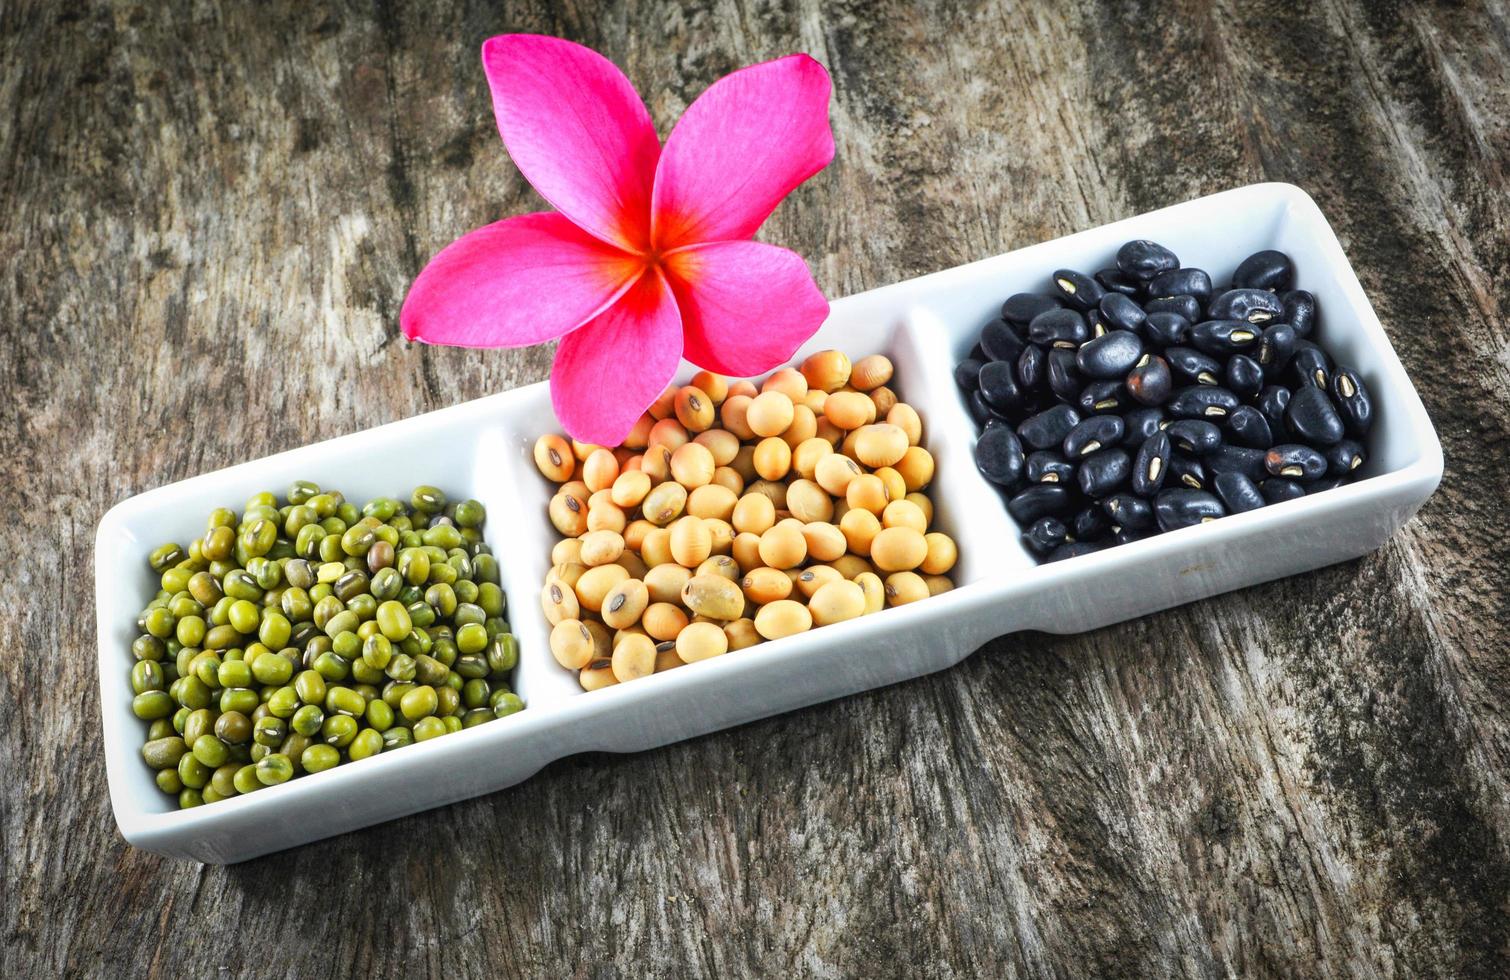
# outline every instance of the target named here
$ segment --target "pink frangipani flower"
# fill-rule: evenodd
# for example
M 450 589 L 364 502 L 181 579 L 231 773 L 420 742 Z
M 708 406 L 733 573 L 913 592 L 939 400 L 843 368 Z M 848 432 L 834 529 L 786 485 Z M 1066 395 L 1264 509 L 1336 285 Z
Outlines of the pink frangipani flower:
M 830 80 L 824 67 L 806 55 L 794 55 L 735 71 L 711 85 L 684 113 L 662 146 L 643 101 L 623 73 L 595 51 L 557 38 L 504 34 L 484 43 L 482 57 L 503 142 L 525 178 L 557 210 L 510 217 L 469 233 L 438 253 L 414 281 L 401 312 L 401 328 L 410 340 L 473 347 L 526 346 L 561 337 L 551 374 L 551 397 L 560 422 L 580 442 L 616 446 L 670 381 L 682 356 L 701 368 L 736 376 L 756 375 L 785 362 L 825 319 L 829 307 L 800 255 L 750 238 L 788 192 L 830 163 L 835 149 L 828 119 Z

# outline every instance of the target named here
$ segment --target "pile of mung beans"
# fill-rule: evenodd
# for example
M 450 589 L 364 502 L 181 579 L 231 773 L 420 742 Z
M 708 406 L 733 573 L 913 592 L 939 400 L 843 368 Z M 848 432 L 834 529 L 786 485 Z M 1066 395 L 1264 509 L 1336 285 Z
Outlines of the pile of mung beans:
M 934 458 L 921 446 L 923 421 L 892 389 L 893 364 L 881 354 L 852 361 L 842 352 L 827 349 L 756 384 L 700 371 L 687 386 L 669 386 L 618 448 L 592 446 L 549 434 L 536 441 L 533 458 L 542 473 L 559 486 L 548 507 L 550 521 L 561 534 L 541 596 L 553 654 L 563 667 L 577 672 L 582 688 L 594 690 L 921 599 L 949 589 L 958 549 L 950 536 L 933 529 L 933 504 L 925 491 L 934 477 Z
M 359 509 L 339 492 L 297 480 L 282 505 L 271 491 L 253 496 L 240 515 L 222 507 L 210 513 L 205 533 L 187 547 L 165 543 L 148 556 L 162 588 L 138 617 L 130 677 L 135 715 L 149 724 L 141 756 L 156 773 L 156 785 L 186 808 L 250 792 L 515 713 L 525 706 L 507 683 L 519 657 L 507 620 L 498 564 L 483 539 L 484 505 L 474 500 L 451 502 L 439 488 L 420 486 L 407 502 L 378 497 Z

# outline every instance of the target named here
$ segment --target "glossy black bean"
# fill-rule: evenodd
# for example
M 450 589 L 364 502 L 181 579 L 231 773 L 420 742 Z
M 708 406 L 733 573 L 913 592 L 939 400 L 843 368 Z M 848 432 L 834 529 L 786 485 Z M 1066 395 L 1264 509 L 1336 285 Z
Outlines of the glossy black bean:
M 1264 462 L 1265 468 L 1270 475 L 1290 479 L 1306 481 L 1315 480 L 1326 474 L 1328 465 L 1325 457 L 1319 452 L 1309 446 L 1298 444 L 1284 444 L 1273 447 L 1266 452 Z
M 1064 516 L 1069 512 L 1074 499 L 1069 488 L 1054 484 L 1041 483 L 1030 485 L 1013 496 L 1007 503 L 1008 512 L 1019 525 L 1026 526 L 1045 516 Z
M 980 342 L 985 355 L 992 361 L 1015 361 L 1022 351 L 1024 343 L 1015 330 L 1000 318 L 991 320 L 982 330 Z
M 1207 315 L 1214 320 L 1237 320 L 1251 325 L 1263 325 L 1281 320 L 1283 315 L 1283 305 L 1281 300 L 1271 292 L 1261 289 L 1235 288 L 1221 294 L 1211 301 Z
M 1240 263 L 1233 275 L 1233 286 L 1241 288 L 1249 288 L 1273 291 L 1283 291 L 1289 289 L 1293 281 L 1294 265 L 1285 253 L 1275 250 L 1265 250 L 1253 254 Z
M 957 385 L 963 390 L 967 392 L 978 390 L 979 386 L 978 374 L 983 363 L 972 358 L 967 358 L 956 365 L 954 371 L 954 377 Z
M 1226 422 L 1227 440 L 1240 446 L 1258 449 L 1268 449 L 1274 441 L 1271 427 L 1262 412 L 1250 405 L 1240 405 L 1229 414 Z
M 1323 454 L 1327 462 L 1327 475 L 1336 477 L 1349 476 L 1367 460 L 1364 448 L 1360 443 L 1350 439 L 1345 439 L 1324 450 Z
M 1207 489 L 1208 474 L 1201 461 L 1192 456 L 1177 451 L 1171 455 L 1169 462 L 1169 470 L 1168 485 L 1185 487 L 1190 489 L 1201 490 Z
M 1119 528 L 1109 540 L 1113 546 L 1119 546 L 1131 543 L 1151 537 L 1156 533 L 1156 529 L 1135 530 L 1130 528 Z
M 986 402 L 978 390 L 968 392 L 967 401 L 967 407 L 972 417 L 978 425 L 984 426 L 994 419 L 1000 420 L 992 408 Z
M 1010 489 L 1019 485 L 1022 481 L 1024 462 L 1023 448 L 1017 435 L 1006 425 L 987 427 L 978 438 L 975 449 L 975 460 L 978 469 L 987 480 Z
M 1071 309 L 1054 309 L 1038 315 L 1028 324 L 1028 341 L 1046 347 L 1062 347 L 1075 348 L 1090 338 L 1090 331 L 1086 319 L 1081 313 Z
M 1225 444 L 1203 458 L 1203 465 L 1211 476 L 1226 472 L 1234 472 L 1241 473 L 1255 481 L 1261 480 L 1267 476 L 1263 463 L 1265 451 L 1263 450 Z
M 1283 320 L 1291 325 L 1297 337 L 1303 339 L 1309 337 L 1315 329 L 1317 318 L 1317 306 L 1315 298 L 1310 292 L 1303 290 L 1293 290 L 1282 294 Z
M 1191 321 L 1179 313 L 1150 311 L 1144 326 L 1144 333 L 1149 344 L 1155 348 L 1164 348 L 1185 343 L 1188 339 Z
M 1256 396 L 1263 386 L 1264 371 L 1257 361 L 1246 355 L 1238 354 L 1232 356 L 1227 363 L 1224 376 L 1226 386 L 1241 398 L 1247 399 Z
M 1136 530 L 1146 530 L 1152 528 L 1155 524 L 1153 509 L 1150 503 L 1142 498 L 1129 493 L 1116 493 L 1102 501 L 1102 507 L 1113 524 L 1120 528 Z
M 1098 415 L 1085 419 L 1076 425 L 1067 435 L 1062 445 L 1064 457 L 1072 461 L 1103 448 L 1119 445 L 1125 431 L 1125 424 L 1121 417 L 1113 415 Z
M 988 363 L 982 367 L 979 373 L 979 391 L 989 406 L 1003 413 L 1009 413 L 1020 406 L 1023 400 L 1022 391 L 1017 381 L 1015 368 L 1013 362 L 997 360 Z
M 1131 397 L 1144 405 L 1152 406 L 1161 404 L 1168 398 L 1173 386 L 1173 376 L 1168 362 L 1158 355 L 1144 354 L 1126 376 L 1125 387 Z
M 1241 513 L 1261 508 L 1267 504 L 1256 483 L 1243 473 L 1229 471 L 1216 474 L 1212 479 L 1212 488 L 1229 513 Z
M 1211 493 L 1182 487 L 1173 487 L 1159 492 L 1154 501 L 1155 514 L 1160 530 L 1167 532 L 1217 519 L 1225 515 L 1226 511 L 1219 499 Z
M 1018 293 L 1009 297 L 1001 306 L 1001 317 L 1010 323 L 1024 327 L 1035 317 L 1044 312 L 1059 308 L 1063 305 L 1057 297 L 1040 293 Z
M 1085 377 L 1101 380 L 1119 378 L 1127 374 L 1143 355 L 1143 342 L 1136 334 L 1128 330 L 1118 329 L 1084 343 L 1077 351 L 1077 366 Z
M 1114 292 L 1133 297 L 1137 296 L 1142 290 L 1143 285 L 1141 281 L 1115 268 L 1101 270 L 1095 273 L 1095 279 L 1101 286 L 1109 292 Z
M 1099 505 L 1090 505 L 1075 513 L 1070 522 L 1071 533 L 1078 541 L 1098 541 L 1110 536 L 1113 530 L 1112 522 Z
M 1124 243 L 1118 250 L 1116 260 L 1118 269 L 1127 275 L 1142 281 L 1152 280 L 1158 275 L 1179 269 L 1179 259 L 1172 251 L 1165 247 L 1149 240 L 1134 240 Z
M 1177 314 L 1192 323 L 1203 319 L 1201 304 L 1194 297 L 1186 295 L 1167 297 L 1160 297 L 1148 300 L 1142 305 L 1146 314 L 1169 313 Z
M 1133 492 L 1144 497 L 1150 497 L 1159 492 L 1167 478 L 1170 458 L 1173 451 L 1171 441 L 1166 432 L 1158 431 L 1149 436 L 1138 449 L 1130 476 Z
M 1107 545 L 1106 541 L 1098 542 L 1076 541 L 1063 544 L 1054 549 L 1045 559 L 1048 564 L 1093 553 L 1104 549 Z
M 1289 386 L 1296 389 L 1308 385 L 1319 388 L 1324 391 L 1329 389 L 1333 370 L 1332 363 L 1326 352 L 1314 344 L 1307 341 L 1298 341 L 1295 353 L 1284 373 L 1285 379 Z
M 1284 419 L 1285 411 L 1292 396 L 1290 389 L 1276 385 L 1271 385 L 1263 389 L 1256 398 L 1254 403 L 1274 431 L 1283 431 L 1285 426 Z
M 1261 331 L 1256 325 L 1239 320 L 1227 319 L 1212 319 L 1197 324 L 1191 329 L 1190 341 L 1191 345 L 1212 356 L 1225 357 L 1257 348 Z
M 1315 446 L 1330 446 L 1341 440 L 1345 434 L 1344 422 L 1324 390 L 1315 386 L 1303 385 L 1293 395 L 1286 410 L 1285 419 L 1287 430 L 1299 440 Z
M 1258 485 L 1262 495 L 1269 504 L 1275 504 L 1305 496 L 1306 490 L 1298 481 L 1282 478 L 1272 477 L 1263 481 Z
M 1120 292 L 1107 292 L 1099 303 L 1098 311 L 1103 321 L 1112 328 L 1136 332 L 1140 332 L 1146 320 L 1146 312 L 1132 299 Z
M 1059 546 L 1065 543 L 1069 535 L 1069 528 L 1064 522 L 1053 516 L 1045 516 L 1034 521 L 1023 534 L 1023 540 L 1029 549 L 1040 556 L 1046 555 Z
M 1148 438 L 1161 431 L 1161 424 L 1165 419 L 1165 414 L 1161 407 L 1151 407 L 1129 411 L 1123 415 L 1125 432 L 1122 444 L 1124 448 L 1134 450 L 1143 445 Z
M 1279 376 L 1288 364 L 1296 349 L 1297 337 L 1293 328 L 1288 322 L 1269 325 L 1261 334 L 1258 346 L 1253 356 L 1262 368 L 1265 378 L 1271 380 Z
M 1081 415 L 1070 405 L 1056 405 L 1024 420 L 1017 428 L 1017 432 L 1023 443 L 1035 449 L 1046 449 L 1059 446 L 1071 429 L 1081 421 Z
M 1030 344 L 1025 346 L 1017 361 L 1017 376 L 1019 384 L 1025 393 L 1040 392 L 1045 388 L 1047 381 L 1047 356 L 1043 348 Z
M 1075 404 L 1084 415 L 1114 412 L 1120 411 L 1128 405 L 1131 400 L 1126 391 L 1124 384 L 1119 380 L 1092 381 L 1078 394 Z
M 1070 486 L 1074 481 L 1075 466 L 1064 458 L 1062 454 L 1053 450 L 1040 450 L 1027 455 L 1025 473 L 1027 481 L 1031 483 L 1054 483 Z
M 1199 456 L 1215 451 L 1223 442 L 1221 429 L 1211 422 L 1194 419 L 1182 419 L 1172 423 L 1165 430 L 1175 448 L 1183 452 Z
M 1107 334 L 1112 328 L 1107 325 L 1102 317 L 1098 307 L 1087 312 L 1086 317 L 1090 333 L 1090 339 L 1098 338 Z
M 1357 372 L 1350 368 L 1339 366 L 1332 375 L 1331 392 L 1336 410 L 1341 417 L 1348 434 L 1361 439 L 1367 435 L 1372 425 L 1374 413 L 1371 397 L 1362 379 Z
M 1219 361 L 1189 347 L 1170 347 L 1164 353 L 1176 382 L 1185 385 L 1195 384 L 1216 386 L 1221 384 L 1223 370 Z
M 1105 293 L 1104 288 L 1091 277 L 1077 271 L 1068 269 L 1060 269 L 1053 273 L 1052 278 L 1055 294 L 1069 306 L 1078 310 L 1087 311 L 1096 307 Z
M 1212 295 L 1212 284 L 1209 275 L 1203 270 L 1196 268 L 1185 268 L 1160 273 L 1149 282 L 1146 294 L 1151 298 L 1155 298 L 1187 295 L 1193 297 L 1203 308 L 1210 302 Z
M 1084 385 L 1085 380 L 1079 373 L 1074 349 L 1052 348 L 1047 351 L 1047 376 L 1049 388 L 1053 394 L 1063 401 L 1071 402 L 1075 400 Z
M 1197 385 L 1178 390 L 1166 406 L 1168 413 L 1177 418 L 1203 418 L 1213 421 L 1223 421 L 1241 403 L 1236 395 L 1223 387 L 1206 385 Z
M 1132 462 L 1128 454 L 1120 448 L 1106 448 L 1084 457 L 1079 463 L 1076 476 L 1078 484 L 1083 494 L 1094 499 L 1105 497 L 1127 483 L 1131 473 Z

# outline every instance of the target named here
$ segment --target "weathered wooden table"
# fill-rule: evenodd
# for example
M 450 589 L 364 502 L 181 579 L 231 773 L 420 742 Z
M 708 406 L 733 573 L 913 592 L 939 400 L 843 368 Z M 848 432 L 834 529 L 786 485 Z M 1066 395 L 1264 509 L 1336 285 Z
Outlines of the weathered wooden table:
M 1510 957 L 1510 539 L 1504 528 L 1510 482 L 1510 208 L 1510 8 L 1330 0 L 1317 4 L 793 4 L 656 6 L 415 4 L 21 3 L 0 8 L 0 672 L 1 975 L 738 975 L 1497 975 Z M 195 867 L 126 848 L 116 834 L 103 785 L 89 561 L 95 522 L 122 497 L 193 474 L 544 378 L 550 350 L 478 353 L 408 346 L 395 323 L 405 288 L 430 254 L 468 228 L 540 205 L 499 146 L 476 53 L 483 37 L 508 30 L 553 32 L 597 47 L 628 70 L 664 128 L 713 78 L 742 64 L 805 49 L 832 69 L 837 159 L 779 210 L 765 234 L 808 255 L 826 292 L 839 296 L 1245 182 L 1291 180 L 1312 192 L 1333 222 L 1439 428 L 1448 461 L 1443 488 L 1388 548 L 1365 559 L 1079 637 L 1015 636 L 1000 640 L 952 672 L 639 756 L 569 758 L 515 789 L 232 868 Z

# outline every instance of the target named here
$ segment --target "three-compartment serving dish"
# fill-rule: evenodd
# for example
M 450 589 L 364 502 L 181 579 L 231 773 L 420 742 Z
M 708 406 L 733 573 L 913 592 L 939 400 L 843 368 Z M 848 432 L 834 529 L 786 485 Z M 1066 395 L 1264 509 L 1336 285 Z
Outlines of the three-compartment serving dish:
M 795 357 L 833 346 L 855 357 L 885 352 L 897 366 L 897 388 L 926 418 L 924 443 L 936 459 L 936 525 L 961 543 L 954 591 L 589 694 L 554 661 L 537 598 L 556 536 L 544 515 L 551 488 L 535 469 L 530 450 L 538 435 L 558 429 L 543 382 L 211 473 L 134 496 L 111 509 L 99 522 L 95 560 L 100 689 L 110 796 L 121 834 L 136 847 L 211 863 L 235 862 L 516 784 L 555 759 L 585 751 L 639 751 L 946 668 L 994 637 L 1026 628 L 1065 634 L 1091 629 L 1215 594 L 1353 558 L 1377 548 L 1422 505 L 1441 479 L 1444 459 L 1433 427 L 1330 227 L 1310 197 L 1290 184 L 1262 184 L 1236 189 L 836 301 L 824 326 Z M 291 781 L 271 790 L 177 811 L 139 758 L 142 724 L 132 713 L 128 671 L 134 616 L 155 587 L 143 556 L 160 541 L 191 536 L 205 510 L 302 477 L 339 486 L 353 499 L 391 493 L 419 478 L 487 505 L 487 540 L 498 557 L 520 656 L 513 683 L 528 709 L 491 723 Z M 1327 347 L 1361 372 L 1379 408 L 1366 466 L 1350 485 L 1046 566 L 1027 553 L 998 495 L 975 470 L 971 452 L 977 433 L 951 373 L 1007 294 L 1040 287 L 1056 267 L 1104 267 L 1122 241 L 1154 239 L 1225 277 L 1245 255 L 1269 247 L 1289 253 L 1300 273 L 1296 285 L 1317 295 Z

